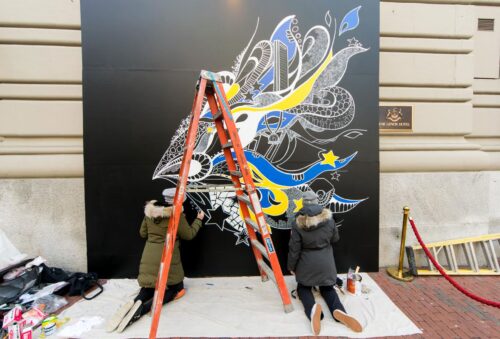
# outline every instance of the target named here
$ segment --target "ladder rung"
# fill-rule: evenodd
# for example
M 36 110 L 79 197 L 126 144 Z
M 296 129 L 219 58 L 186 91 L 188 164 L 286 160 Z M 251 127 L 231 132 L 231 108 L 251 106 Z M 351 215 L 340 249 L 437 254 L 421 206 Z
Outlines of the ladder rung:
M 237 199 L 246 204 L 253 210 L 253 206 L 252 205 L 250 199 L 247 194 L 243 194 L 241 195 L 237 195 Z
M 262 260 L 257 260 L 258 265 L 259 265 L 269 278 L 273 280 L 276 284 L 276 279 L 274 275 L 274 273 L 270 267 Z
M 254 240 L 251 240 L 252 245 L 259 250 L 264 257 L 269 260 L 268 254 L 265 248 L 257 239 L 252 239 Z
M 218 110 L 220 111 L 216 112 L 217 113 L 213 115 L 213 120 L 216 120 L 221 118 L 222 116 L 222 111 Z
M 258 226 L 253 220 L 249 218 L 245 218 L 245 222 L 252 227 L 255 231 L 260 233 L 260 230 Z
M 208 186 L 189 187 L 189 185 L 186 189 L 186 192 L 233 192 L 241 190 L 244 190 L 244 187 L 239 188 L 237 187 L 226 185 L 206 185 Z
M 242 195 L 237 195 L 237 199 L 244 203 L 255 213 L 255 211 L 248 196 L 249 195 L 244 194 Z
M 231 141 L 228 141 L 226 144 L 222 145 L 222 148 L 225 149 L 233 147 L 233 145 Z
M 232 176 L 241 177 L 243 176 L 241 172 L 236 170 L 234 171 L 229 171 Z

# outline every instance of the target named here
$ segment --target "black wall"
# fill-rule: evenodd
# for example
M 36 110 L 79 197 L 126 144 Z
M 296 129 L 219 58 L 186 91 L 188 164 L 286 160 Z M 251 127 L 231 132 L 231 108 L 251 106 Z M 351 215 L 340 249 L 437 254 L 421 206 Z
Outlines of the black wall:
M 89 270 L 98 272 L 102 277 L 133 277 L 137 274 L 140 257 L 144 242 L 138 232 L 143 215 L 142 208 L 146 200 L 159 199 L 161 190 L 173 185 L 164 180 L 152 180 L 153 173 L 181 120 L 189 114 L 197 78 L 201 69 L 217 71 L 230 70 L 236 57 L 249 42 L 259 17 L 259 25 L 254 42 L 269 38 L 274 29 L 283 18 L 295 14 L 299 21 L 302 34 L 315 25 L 325 25 L 325 15 L 329 10 L 338 25 L 347 12 L 361 4 L 359 27 L 336 37 L 333 53 L 348 45 L 347 39 L 355 37 L 369 50 L 351 57 L 346 73 L 339 84 L 350 92 L 356 104 L 356 116 L 348 128 L 365 130 L 364 134 L 356 139 L 340 138 L 330 148 L 342 158 L 358 150 L 354 160 L 341 171 L 338 182 L 325 175 L 335 186 L 335 192 L 345 198 L 356 199 L 368 198 L 350 212 L 336 215 L 336 219 L 343 222 L 340 231 L 341 240 L 335 248 L 338 271 L 344 271 L 350 266 L 360 265 L 363 270 L 378 270 L 378 197 L 379 187 L 378 128 L 378 97 L 379 3 L 373 0 L 325 1 L 278 0 L 274 1 L 212 1 L 180 0 L 172 1 L 84 0 L 81 4 L 82 25 L 85 183 L 86 216 Z M 182 244 L 183 260 L 187 276 L 239 275 L 258 274 L 251 251 L 245 244 L 235 245 L 235 235 L 211 224 L 202 229 L 196 239 Z M 289 230 L 274 229 L 273 237 L 283 268 L 285 264 Z M 295 159 L 297 163 L 311 161 L 301 158 L 305 155 L 299 149 Z M 191 206 L 186 203 L 187 217 L 192 218 Z M 333 136 L 340 132 L 336 132 L 325 132 Z

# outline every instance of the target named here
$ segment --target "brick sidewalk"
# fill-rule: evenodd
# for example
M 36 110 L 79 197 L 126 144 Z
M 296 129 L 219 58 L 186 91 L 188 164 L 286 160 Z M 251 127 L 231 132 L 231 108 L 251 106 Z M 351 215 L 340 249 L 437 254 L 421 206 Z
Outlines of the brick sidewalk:
M 398 307 L 423 331 L 422 335 L 407 336 L 413 338 L 500 338 L 500 309 L 484 305 L 469 298 L 458 291 L 442 277 L 418 277 L 413 282 L 407 283 L 401 282 L 391 278 L 382 269 L 377 273 L 370 273 L 371 276 Z M 500 301 L 500 276 L 482 276 L 480 277 L 453 277 L 457 282 L 471 292 L 484 298 L 496 301 Z

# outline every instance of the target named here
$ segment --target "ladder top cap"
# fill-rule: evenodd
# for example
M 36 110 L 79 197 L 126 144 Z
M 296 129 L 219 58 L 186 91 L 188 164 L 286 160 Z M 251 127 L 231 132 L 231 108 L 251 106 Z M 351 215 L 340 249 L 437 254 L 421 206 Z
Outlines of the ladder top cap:
M 205 70 L 202 70 L 200 74 L 200 78 L 203 78 L 212 81 L 220 82 L 222 81 L 220 76 L 217 74 L 213 72 Z

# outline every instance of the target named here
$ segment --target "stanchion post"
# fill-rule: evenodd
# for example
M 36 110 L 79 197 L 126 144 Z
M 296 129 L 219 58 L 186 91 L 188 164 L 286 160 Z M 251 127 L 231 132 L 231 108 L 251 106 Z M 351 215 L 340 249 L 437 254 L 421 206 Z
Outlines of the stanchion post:
M 399 258 L 399 263 L 398 267 L 388 267 L 387 272 L 390 276 L 398 280 L 403 281 L 412 281 L 414 277 L 409 271 L 403 268 L 404 257 L 406 236 L 407 230 L 407 225 L 409 212 L 410 210 L 408 206 L 403 207 L 403 216 L 402 229 L 400 249 Z

